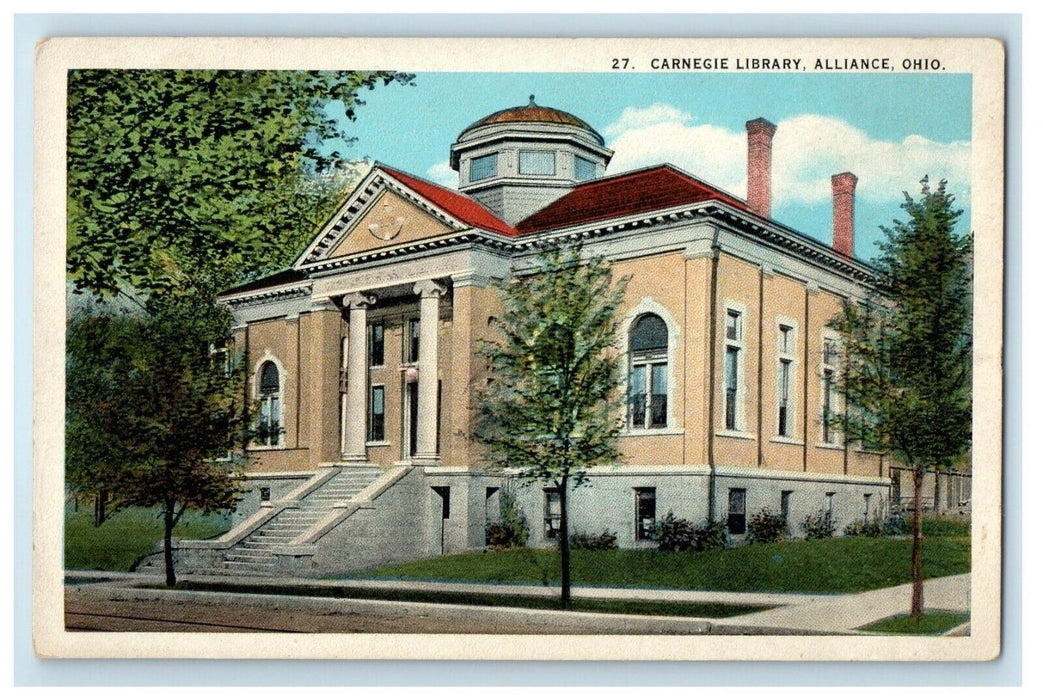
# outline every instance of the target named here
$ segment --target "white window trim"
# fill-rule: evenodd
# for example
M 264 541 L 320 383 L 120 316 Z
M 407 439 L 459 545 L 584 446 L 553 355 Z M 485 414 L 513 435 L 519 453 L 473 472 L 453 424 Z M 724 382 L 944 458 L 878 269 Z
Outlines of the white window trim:
M 670 312 L 661 304 L 650 297 L 645 297 L 632 308 L 621 323 L 618 344 L 623 350 L 620 360 L 622 364 L 622 394 L 625 398 L 622 409 L 623 430 L 621 436 L 683 434 L 683 430 L 675 418 L 676 406 L 676 397 L 680 395 L 680 388 L 676 375 L 677 367 L 676 354 L 680 345 L 681 331 Z M 641 316 L 649 313 L 654 314 L 661 318 L 667 326 L 668 343 L 666 356 L 667 360 L 667 423 L 665 427 L 651 428 L 630 428 L 629 423 L 629 381 L 631 360 L 630 339 L 630 332 L 635 321 Z
M 252 395 L 255 401 L 260 402 L 262 398 L 260 391 L 260 371 L 264 364 L 270 361 L 275 365 L 279 375 L 279 391 L 277 395 L 279 399 L 279 408 L 278 423 L 280 430 L 275 444 L 261 444 L 251 441 L 250 450 L 273 450 L 286 448 L 285 440 L 286 430 L 285 417 L 286 393 L 285 389 L 287 376 L 285 369 L 279 359 L 266 348 L 261 358 L 255 363 L 250 380 L 252 389 Z
M 721 317 L 722 329 L 721 381 L 720 390 L 722 399 L 719 432 L 728 435 L 735 436 L 746 435 L 746 422 L 745 407 L 747 391 L 745 367 L 748 318 L 746 306 L 739 302 L 727 299 L 724 302 L 724 312 Z M 732 430 L 727 427 L 727 352 L 730 347 L 738 349 L 736 364 L 736 399 L 735 426 Z M 738 312 L 740 322 L 739 337 L 735 340 L 727 338 L 727 327 L 729 312 Z
M 787 432 L 783 434 L 778 433 L 778 412 L 781 407 L 781 395 L 776 396 L 776 407 L 775 418 L 773 422 L 775 434 L 773 440 L 782 442 L 796 439 L 797 429 L 797 386 L 796 377 L 799 371 L 799 362 L 800 328 L 795 319 L 783 316 L 777 316 L 775 323 L 777 342 L 777 368 L 785 361 L 789 363 L 788 392 L 789 402 L 787 414 Z M 782 346 L 782 334 L 781 330 L 783 326 L 788 327 L 792 336 L 792 346 L 787 353 Z

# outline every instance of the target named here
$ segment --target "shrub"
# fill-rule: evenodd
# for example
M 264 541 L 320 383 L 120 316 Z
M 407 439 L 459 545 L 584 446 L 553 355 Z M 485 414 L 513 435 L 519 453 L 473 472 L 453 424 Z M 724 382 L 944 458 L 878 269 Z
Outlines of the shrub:
M 610 533 L 607 530 L 598 535 L 582 533 L 576 533 L 571 535 L 569 539 L 570 546 L 575 549 L 598 551 L 615 550 L 619 548 L 616 533 Z
M 805 539 L 825 539 L 833 537 L 835 532 L 835 526 L 830 513 L 825 510 L 820 510 L 816 513 L 807 515 L 803 521 L 802 528 L 805 533 Z
M 489 548 L 499 550 L 526 546 L 529 536 L 529 529 L 527 521 L 524 515 L 517 507 L 516 499 L 512 490 L 506 487 L 500 490 L 500 505 L 501 517 L 499 522 L 491 522 L 486 525 L 486 543 Z
M 696 550 L 698 541 L 697 530 L 689 520 L 675 517 L 672 511 L 656 523 L 653 534 L 655 540 L 660 551 L 691 551 Z
M 924 518 L 922 525 L 922 531 L 925 536 L 952 537 L 965 537 L 970 535 L 970 524 L 969 520 L 955 518 L 937 517 Z
M 885 536 L 901 536 L 911 534 L 911 522 L 899 514 L 892 512 L 882 524 L 882 534 Z
M 867 537 L 882 537 L 885 533 L 884 524 L 878 521 L 872 520 L 866 522 L 852 522 L 845 527 L 844 532 L 844 536 Z
M 725 520 L 705 524 L 703 527 L 697 527 L 689 520 L 675 517 L 671 511 L 657 523 L 654 532 L 654 537 L 658 544 L 658 549 L 662 551 L 701 551 L 726 548 L 727 540 L 727 529 Z
M 786 520 L 782 515 L 773 513 L 766 507 L 749 519 L 747 526 L 748 530 L 747 537 L 748 541 L 756 543 L 772 543 L 784 541 L 788 534 L 788 528 Z

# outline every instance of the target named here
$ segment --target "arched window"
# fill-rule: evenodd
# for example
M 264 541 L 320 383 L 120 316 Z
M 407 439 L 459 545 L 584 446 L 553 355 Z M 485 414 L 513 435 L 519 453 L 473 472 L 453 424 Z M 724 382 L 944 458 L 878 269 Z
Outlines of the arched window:
M 629 343 L 630 354 L 629 397 L 629 426 L 636 429 L 667 427 L 668 403 L 668 364 L 667 360 L 668 340 L 668 330 L 665 322 L 657 315 L 648 313 L 638 317 L 631 327 Z
M 280 445 L 281 427 L 280 423 L 281 413 L 280 399 L 281 391 L 281 383 L 279 370 L 275 363 L 269 360 L 263 363 L 259 371 L 258 384 L 258 395 L 260 403 L 257 443 L 266 446 L 276 446 Z

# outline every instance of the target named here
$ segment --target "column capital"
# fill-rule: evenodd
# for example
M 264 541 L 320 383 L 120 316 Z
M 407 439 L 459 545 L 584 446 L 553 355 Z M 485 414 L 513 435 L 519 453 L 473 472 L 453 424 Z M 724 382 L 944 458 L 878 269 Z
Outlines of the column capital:
M 372 305 L 376 302 L 376 297 L 359 292 L 353 292 L 344 296 L 343 301 L 344 305 L 351 309 L 365 309 Z
M 423 280 L 415 284 L 413 288 L 414 293 L 418 295 L 422 298 L 438 297 L 443 295 L 448 291 L 445 285 L 433 280 Z

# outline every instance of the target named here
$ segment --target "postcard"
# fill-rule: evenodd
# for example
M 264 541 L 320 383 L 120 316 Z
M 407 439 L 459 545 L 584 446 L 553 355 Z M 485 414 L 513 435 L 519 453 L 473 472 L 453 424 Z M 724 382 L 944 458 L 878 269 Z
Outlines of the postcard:
M 992 660 L 1000 653 L 1004 46 L 995 39 L 517 39 L 58 38 L 37 46 L 35 121 L 34 645 L 42 658 L 600 659 L 605 660 Z

